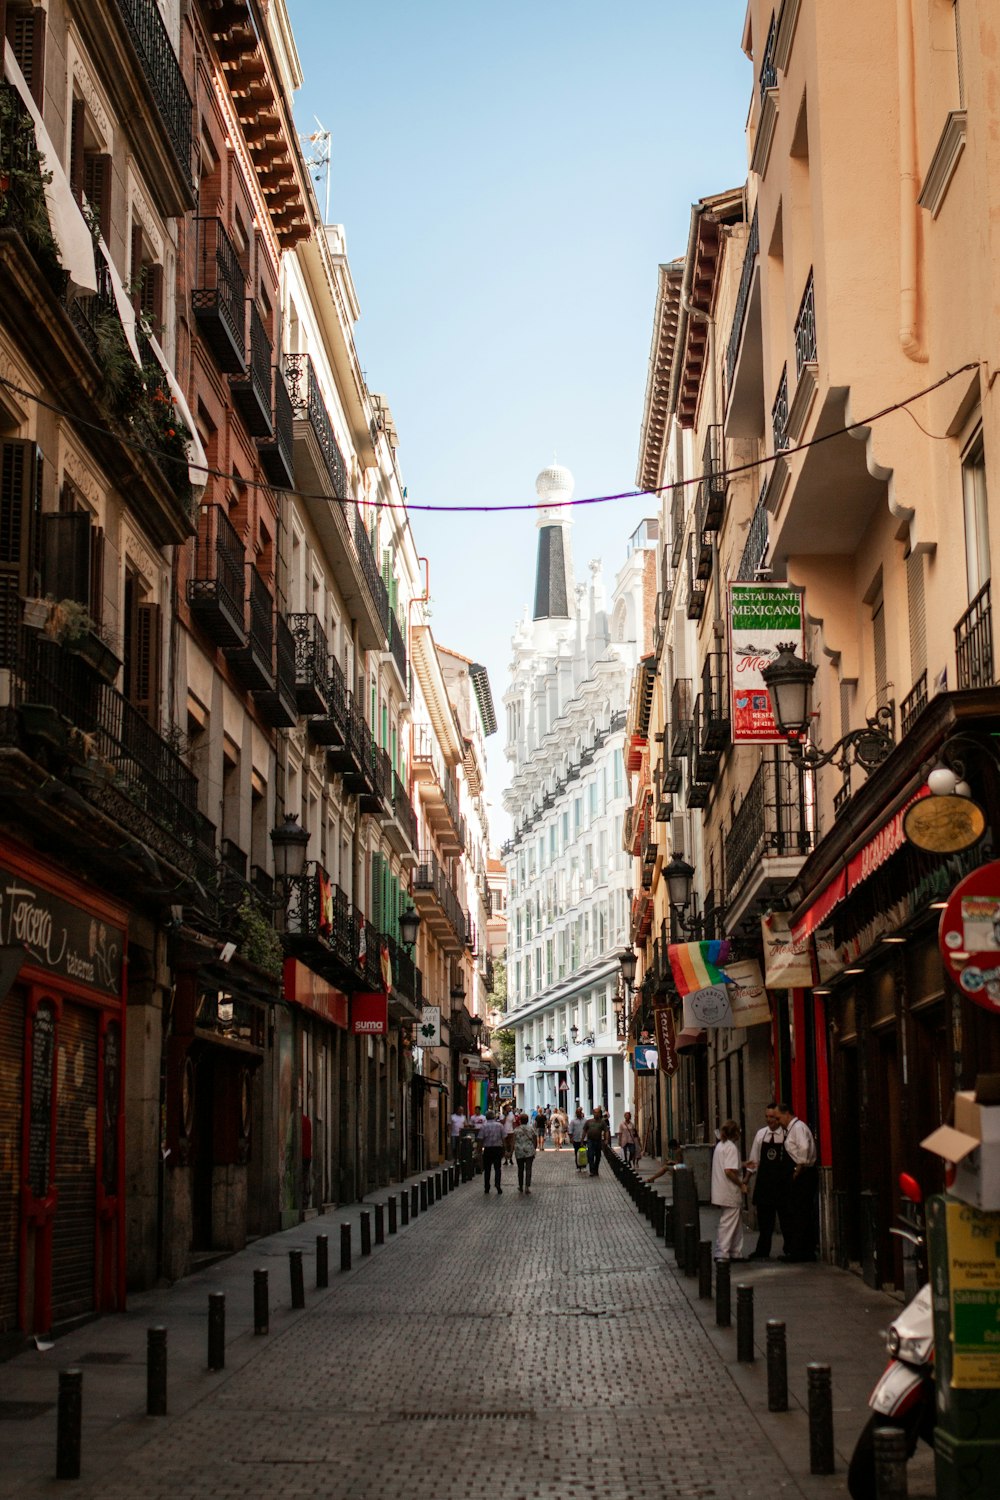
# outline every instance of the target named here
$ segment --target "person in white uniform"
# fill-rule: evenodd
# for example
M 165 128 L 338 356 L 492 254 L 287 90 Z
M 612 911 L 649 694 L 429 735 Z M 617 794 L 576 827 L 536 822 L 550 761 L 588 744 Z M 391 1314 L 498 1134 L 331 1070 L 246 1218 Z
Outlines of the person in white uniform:
M 743 1242 L 742 1209 L 745 1190 L 738 1144 L 740 1133 L 738 1123 L 728 1119 L 721 1127 L 719 1140 L 712 1157 L 711 1203 L 722 1210 L 714 1250 L 716 1260 L 743 1260 Z
M 785 1135 L 784 1148 L 793 1165 L 788 1197 L 787 1227 L 783 1220 L 785 1252 L 781 1259 L 795 1262 L 815 1260 L 817 1241 L 817 1153 L 815 1139 L 809 1125 L 794 1115 L 787 1103 L 778 1103 L 777 1116 Z

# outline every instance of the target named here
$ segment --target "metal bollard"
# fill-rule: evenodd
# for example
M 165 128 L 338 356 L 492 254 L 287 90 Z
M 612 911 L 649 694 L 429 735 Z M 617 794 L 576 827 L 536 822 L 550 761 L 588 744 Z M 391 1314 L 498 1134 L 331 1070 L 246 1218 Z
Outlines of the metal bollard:
M 341 1223 L 341 1263 L 340 1267 L 342 1272 L 351 1270 L 352 1234 L 351 1225 L 347 1223 Z
M 428 1210 L 427 1178 L 422 1178 L 419 1184 L 419 1207 L 422 1212 Z
M 663 1232 L 665 1200 L 659 1193 L 655 1193 L 653 1202 L 654 1208 L 652 1222 L 654 1233 L 657 1238 L 662 1238 Z
M 56 1479 L 76 1479 L 80 1477 L 81 1463 L 82 1391 L 83 1371 L 77 1368 L 59 1371 L 57 1423 Z
M 442 1172 L 438 1170 L 434 1175 L 433 1180 L 435 1201 L 440 1201 L 443 1195 Z
M 741 1363 L 753 1363 L 755 1359 L 754 1334 L 754 1296 L 752 1284 L 739 1283 L 736 1288 L 737 1298 L 737 1360 Z
M 683 1271 L 686 1276 L 693 1276 L 697 1274 L 698 1264 L 698 1226 L 692 1222 L 684 1225 L 683 1238 Z
M 442 1194 L 447 1195 L 450 1189 L 451 1169 L 447 1165 L 439 1175 Z
M 410 1193 L 410 1202 L 411 1214 L 414 1219 L 418 1216 L 420 1209 L 419 1192 L 418 1185 L 414 1184 L 411 1188 Z
M 768 1392 L 768 1410 L 772 1412 L 783 1412 L 788 1410 L 788 1394 L 786 1328 L 783 1320 L 769 1319 L 766 1326 L 766 1349 Z
M 385 1241 L 384 1210 L 384 1205 L 379 1203 L 374 1206 L 374 1241 L 376 1245 L 383 1245 Z
M 253 1296 L 254 1330 L 255 1335 L 267 1335 L 269 1331 L 269 1300 L 268 1271 L 264 1269 L 255 1269 L 253 1273 Z
M 907 1474 L 907 1437 L 904 1429 L 886 1426 L 875 1428 L 873 1434 L 875 1470 L 875 1488 L 876 1500 L 907 1500 L 908 1493 Z
M 161 1325 L 147 1328 L 147 1416 L 167 1415 L 167 1328 Z
M 363 1210 L 360 1215 L 360 1238 L 361 1256 L 370 1256 L 372 1247 L 371 1232 L 371 1215 L 367 1210 Z
M 388 1234 L 392 1235 L 397 1233 L 397 1198 L 395 1194 L 391 1194 L 387 1201 Z
M 831 1474 L 835 1472 L 832 1402 L 831 1370 L 829 1365 L 815 1362 L 807 1365 L 809 1435 L 810 1447 L 810 1473 L 815 1474 Z
M 700 1241 L 698 1250 L 699 1299 L 710 1300 L 713 1294 L 712 1277 L 713 1259 L 712 1254 L 713 1246 L 711 1241 Z
M 727 1328 L 731 1326 L 731 1269 L 729 1260 L 718 1260 L 716 1264 L 716 1326 Z
M 316 1239 L 316 1289 L 326 1289 L 329 1285 L 328 1235 L 318 1235 Z
M 410 1196 L 405 1187 L 400 1196 L 399 1202 L 400 1206 L 400 1220 L 401 1226 L 408 1226 L 410 1218 Z
M 289 1266 L 291 1301 L 292 1310 L 299 1310 L 305 1308 L 304 1278 L 302 1253 L 301 1249 L 290 1249 L 289 1253 Z
M 215 1292 L 208 1295 L 208 1371 L 220 1371 L 225 1368 L 225 1293 Z
M 664 1202 L 664 1210 L 662 1234 L 665 1244 L 669 1246 L 675 1246 L 675 1214 L 673 1202 Z

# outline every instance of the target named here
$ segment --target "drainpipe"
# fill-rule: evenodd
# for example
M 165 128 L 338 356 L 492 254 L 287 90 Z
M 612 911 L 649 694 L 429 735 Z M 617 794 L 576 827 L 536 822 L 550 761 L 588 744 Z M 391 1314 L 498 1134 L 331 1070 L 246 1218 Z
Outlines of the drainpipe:
M 919 219 L 915 91 L 915 68 L 912 0 L 897 0 L 897 18 L 900 130 L 900 318 L 899 341 L 903 353 L 913 362 L 926 363 L 928 356 L 919 336 L 918 324 L 919 302 L 919 274 L 918 255 Z

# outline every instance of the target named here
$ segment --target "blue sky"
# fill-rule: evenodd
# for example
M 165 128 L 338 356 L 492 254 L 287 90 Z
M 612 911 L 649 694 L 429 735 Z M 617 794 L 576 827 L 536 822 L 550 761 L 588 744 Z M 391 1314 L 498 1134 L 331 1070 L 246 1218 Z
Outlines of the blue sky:
M 411 501 L 447 505 L 534 502 L 534 476 L 555 456 L 575 473 L 577 497 L 626 490 L 634 485 L 658 265 L 685 252 L 691 202 L 742 182 L 751 70 L 739 47 L 746 0 L 627 0 L 615 7 L 589 0 L 509 0 L 504 7 L 470 0 L 384 0 L 377 6 L 287 0 L 305 79 L 295 104 L 299 131 L 306 135 L 319 119 L 332 134 L 330 219 L 344 224 L 362 315 L 355 334 L 370 388 L 387 395 L 400 435 L 400 465 Z M 488 666 L 501 729 L 488 741 L 494 842 L 507 836 L 499 795 L 506 780 L 502 708 L 513 628 L 532 596 L 536 533 L 532 514 L 451 517 L 413 513 L 417 549 L 430 557 L 435 638 Z M 625 541 L 651 503 L 633 500 L 577 510 L 572 543 L 578 578 L 591 557 L 602 557 L 608 583 L 624 557 Z

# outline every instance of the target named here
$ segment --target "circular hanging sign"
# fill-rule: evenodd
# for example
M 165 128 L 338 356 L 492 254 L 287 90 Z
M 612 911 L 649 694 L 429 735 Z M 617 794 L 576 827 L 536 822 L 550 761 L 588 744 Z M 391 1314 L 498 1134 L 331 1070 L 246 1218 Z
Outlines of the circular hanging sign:
M 982 808 L 969 798 L 952 795 L 940 796 L 932 795 L 913 802 L 904 814 L 903 831 L 907 840 L 921 850 L 943 854 L 962 852 L 977 843 L 985 831 L 987 819 Z
M 716 1026 L 722 1024 L 732 1025 L 732 1017 L 728 986 L 717 985 L 690 992 L 684 998 L 684 1003 L 700 1026 Z
M 994 860 L 971 872 L 953 890 L 941 915 L 939 930 L 939 946 L 946 972 L 967 998 L 1000 1017 L 1000 861 Z

